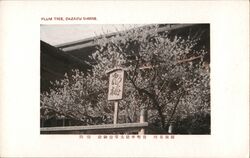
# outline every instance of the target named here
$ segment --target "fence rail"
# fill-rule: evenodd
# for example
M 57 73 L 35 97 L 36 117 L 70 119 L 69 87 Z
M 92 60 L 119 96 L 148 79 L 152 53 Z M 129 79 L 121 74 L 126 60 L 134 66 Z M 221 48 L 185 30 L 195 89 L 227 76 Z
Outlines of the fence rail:
M 41 134 L 54 134 L 52 133 L 59 134 L 64 134 L 71 133 L 69 134 L 86 133 L 94 134 L 111 133 L 129 131 L 139 131 L 148 127 L 148 122 L 144 122 L 142 123 L 134 123 L 116 124 L 110 124 L 100 125 L 82 126 L 73 126 L 55 127 L 44 127 L 40 129 Z M 142 134 L 144 134 L 143 132 Z

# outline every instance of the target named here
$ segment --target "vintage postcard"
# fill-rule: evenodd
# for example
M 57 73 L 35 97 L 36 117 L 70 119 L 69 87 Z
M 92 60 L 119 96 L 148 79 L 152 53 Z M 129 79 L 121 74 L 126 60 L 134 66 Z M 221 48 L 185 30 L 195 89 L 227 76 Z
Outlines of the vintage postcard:
M 1 97 L 0 124 L 1 128 L 0 139 L 0 157 L 6 157 L 249 157 L 249 1 L 175 1 L 138 1 L 134 2 L 128 1 L 44 1 L 1 1 L 0 6 L 1 33 L 0 37 L 1 67 L 0 87 Z

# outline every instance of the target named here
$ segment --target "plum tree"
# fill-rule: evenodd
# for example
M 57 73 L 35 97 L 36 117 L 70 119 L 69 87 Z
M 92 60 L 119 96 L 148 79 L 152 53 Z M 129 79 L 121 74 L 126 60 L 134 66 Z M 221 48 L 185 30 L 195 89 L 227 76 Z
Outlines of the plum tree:
M 119 123 L 138 122 L 139 114 L 142 109 L 146 110 L 148 114 L 148 122 L 165 133 L 170 123 L 173 123 L 179 126 L 186 120 L 193 121 L 197 126 L 204 126 L 204 122 L 200 125 L 194 120 L 199 118 L 190 116 L 210 116 L 210 75 L 209 64 L 204 61 L 205 56 L 209 53 L 204 47 L 195 48 L 199 43 L 199 38 L 170 36 L 168 32 L 159 33 L 159 25 L 151 25 L 120 32 L 111 37 L 102 36 L 102 38 L 96 38 L 95 41 L 97 45 L 96 50 L 91 56 L 92 62 L 88 64 L 92 66 L 91 72 L 85 73 L 75 70 L 72 76 L 65 75 L 65 78 L 60 81 L 53 83 L 55 88 L 46 93 L 41 94 L 41 117 L 45 118 L 52 114 L 58 117 L 62 116 L 80 121 L 84 125 L 111 123 L 113 114 L 113 103 L 107 100 L 108 86 L 108 76 L 105 72 L 115 67 L 120 67 L 125 68 L 124 97 L 119 104 Z M 210 122 L 207 121 L 206 128 L 210 128 Z

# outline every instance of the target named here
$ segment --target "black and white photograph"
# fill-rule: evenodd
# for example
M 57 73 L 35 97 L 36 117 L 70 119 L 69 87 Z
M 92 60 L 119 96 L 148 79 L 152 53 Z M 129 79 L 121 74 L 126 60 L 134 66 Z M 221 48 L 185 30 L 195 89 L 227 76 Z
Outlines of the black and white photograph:
M 41 25 L 40 56 L 40 130 L 41 134 L 167 134 L 204 135 L 211 135 L 210 79 L 210 23 L 189 23 L 187 24 L 109 24 L 53 25 Z
M 2 0 L 0 4 L 0 135 L 0 157 L 113 157 L 198 158 L 249 158 L 249 28 L 249 0 L 228 0 L 212 1 L 208 0 L 148 1 L 143 0 L 137 1 L 88 1 L 74 0 L 60 1 L 56 0 L 50 1 L 34 0 L 28 1 L 16 1 Z

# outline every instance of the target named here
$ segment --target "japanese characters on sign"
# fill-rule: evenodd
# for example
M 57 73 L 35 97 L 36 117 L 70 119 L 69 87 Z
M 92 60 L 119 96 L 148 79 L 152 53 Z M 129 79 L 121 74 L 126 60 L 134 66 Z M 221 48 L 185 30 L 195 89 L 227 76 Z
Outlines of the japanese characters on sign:
M 124 71 L 122 70 L 117 70 L 115 71 L 111 73 L 110 72 L 109 81 L 109 87 L 108 96 L 108 100 L 118 100 L 122 99 L 123 95 L 123 87 L 124 75 Z

